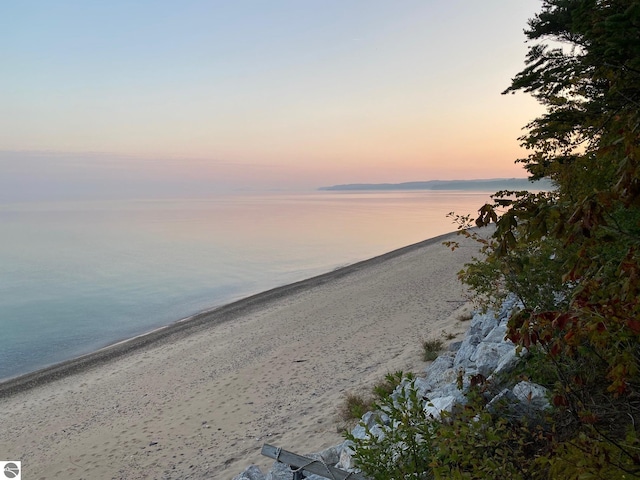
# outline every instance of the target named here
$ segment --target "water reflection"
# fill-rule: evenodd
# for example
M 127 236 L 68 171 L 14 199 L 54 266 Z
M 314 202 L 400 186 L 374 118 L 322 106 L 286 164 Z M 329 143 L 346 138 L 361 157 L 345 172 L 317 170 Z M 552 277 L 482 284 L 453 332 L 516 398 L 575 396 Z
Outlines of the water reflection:
M 0 320 L 6 347 L 0 350 L 0 379 L 22 373 L 87 352 L 114 341 L 140 333 L 210 307 L 275 286 L 291 282 L 454 230 L 447 212 L 472 213 L 489 198 L 485 192 L 322 192 L 213 197 L 206 199 L 38 203 L 5 205 L 0 208 L 0 221 L 5 227 L 0 256 Z

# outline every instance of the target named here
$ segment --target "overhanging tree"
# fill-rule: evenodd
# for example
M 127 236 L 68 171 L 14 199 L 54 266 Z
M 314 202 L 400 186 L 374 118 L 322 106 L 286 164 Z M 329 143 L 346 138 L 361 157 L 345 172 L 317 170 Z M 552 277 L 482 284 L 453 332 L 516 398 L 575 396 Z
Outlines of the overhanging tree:
M 534 96 L 547 110 L 527 126 L 527 134 L 520 139 L 530 155 L 520 160 L 534 179 L 550 178 L 558 188 L 550 193 L 497 192 L 492 205 L 483 206 L 476 225 L 485 225 L 496 220 L 496 234 L 485 247 L 486 259 L 467 266 L 462 278 L 481 293 L 498 299 L 502 291 L 514 292 L 522 301 L 523 308 L 510 320 L 508 336 L 522 347 L 542 351 L 556 372 L 554 403 L 559 409 L 553 454 L 548 456 L 552 472 L 565 478 L 626 478 L 640 476 L 640 245 L 640 1 L 626 0 L 545 0 L 525 33 L 531 43 L 524 68 L 504 93 L 523 91 Z

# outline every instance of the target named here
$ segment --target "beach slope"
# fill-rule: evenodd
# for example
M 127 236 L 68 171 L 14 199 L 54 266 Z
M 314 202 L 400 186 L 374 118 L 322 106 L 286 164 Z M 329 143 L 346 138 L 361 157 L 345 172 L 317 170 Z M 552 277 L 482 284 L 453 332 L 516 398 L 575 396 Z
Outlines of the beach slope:
M 457 237 L 463 246 L 453 253 L 441 243 L 452 236 L 442 236 L 316 277 L 250 297 L 133 340 L 0 387 L 0 459 L 21 461 L 25 478 L 109 479 L 195 478 L 230 479 L 253 462 L 264 468 L 273 462 L 259 455 L 265 441 L 302 454 L 321 450 L 342 441 L 338 408 L 346 392 L 366 389 L 390 371 L 422 369 L 420 354 L 422 339 L 463 333 L 467 325 L 458 318 L 465 307 L 465 292 L 455 275 L 477 251 L 477 243 Z

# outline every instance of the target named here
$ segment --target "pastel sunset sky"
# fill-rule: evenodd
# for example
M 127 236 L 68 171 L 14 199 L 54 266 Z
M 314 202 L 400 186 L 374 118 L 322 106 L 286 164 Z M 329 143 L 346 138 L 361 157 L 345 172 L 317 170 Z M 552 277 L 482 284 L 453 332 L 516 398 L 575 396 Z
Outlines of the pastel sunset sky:
M 199 190 L 304 189 L 340 183 L 383 182 L 527 176 L 514 160 L 524 155 L 517 140 L 524 126 L 542 110 L 527 95 L 500 95 L 524 64 L 526 20 L 541 8 L 539 0 L 109 0 L 20 0 L 0 4 L 0 60 L 3 72 L 0 78 L 0 190 L 93 189 L 113 185 L 150 186 Z

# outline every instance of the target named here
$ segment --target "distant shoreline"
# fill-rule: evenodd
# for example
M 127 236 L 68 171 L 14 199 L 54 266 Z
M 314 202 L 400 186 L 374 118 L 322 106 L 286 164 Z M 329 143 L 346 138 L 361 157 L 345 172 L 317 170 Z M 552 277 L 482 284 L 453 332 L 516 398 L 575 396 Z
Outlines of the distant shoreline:
M 356 272 L 364 267 L 371 266 L 429 245 L 437 243 L 456 235 L 455 231 L 428 239 L 322 274 L 289 284 L 267 290 L 215 308 L 198 313 L 134 337 L 121 340 L 92 352 L 28 373 L 0 382 L 0 398 L 4 398 L 95 367 L 148 346 L 166 343 L 238 318 L 252 311 L 263 307 L 286 296 L 303 291 Z
M 324 191 L 382 191 L 399 190 L 403 191 L 410 190 L 434 190 L 438 191 L 445 190 L 482 191 L 517 190 L 549 190 L 553 189 L 551 182 L 544 180 L 533 182 L 526 178 L 497 178 L 495 179 L 453 180 L 439 180 L 421 181 L 398 183 L 379 183 L 375 184 L 365 183 L 348 184 L 320 187 L 319 190 Z

